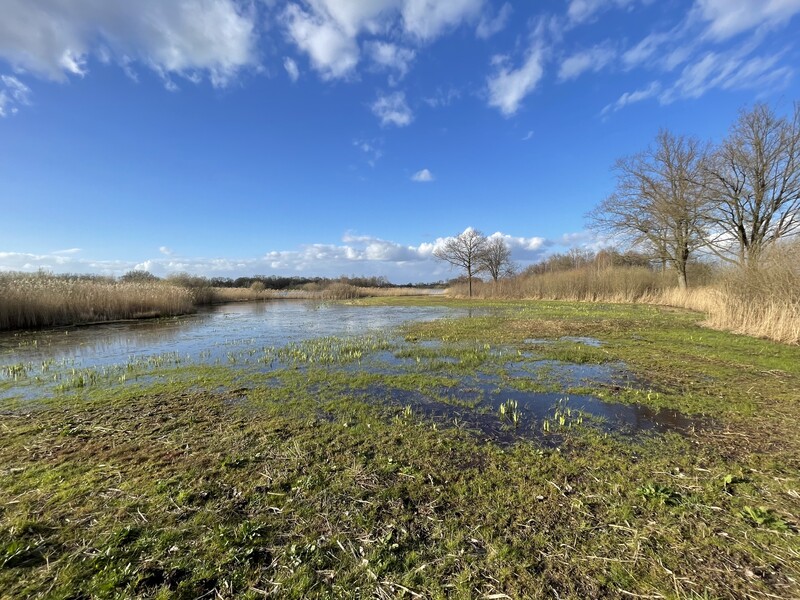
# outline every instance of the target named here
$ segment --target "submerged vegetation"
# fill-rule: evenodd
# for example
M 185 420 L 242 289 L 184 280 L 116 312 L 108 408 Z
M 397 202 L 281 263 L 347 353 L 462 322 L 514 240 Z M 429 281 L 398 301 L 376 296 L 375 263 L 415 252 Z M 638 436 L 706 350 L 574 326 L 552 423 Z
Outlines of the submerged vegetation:
M 699 328 L 700 315 L 651 306 L 431 298 L 369 298 L 359 303 L 413 306 L 432 303 L 480 309 L 470 317 L 409 324 L 396 337 L 322 338 L 275 348 L 233 346 L 227 363 L 168 356 L 82 372 L 84 385 L 53 387 L 70 380 L 70 365 L 9 365 L 0 376 L 0 487 L 6 495 L 0 510 L 0 590 L 9 597 L 70 598 L 353 598 L 638 598 L 790 598 L 800 596 L 800 436 L 794 424 L 799 416 L 800 348 Z M 589 415 L 577 399 L 583 394 L 695 415 L 693 425 L 666 433 L 619 431 Z M 599 368 L 622 369 L 627 378 L 591 378 Z M 527 399 L 556 398 L 541 413 Z M 561 376 L 580 368 L 584 374 L 571 380 Z

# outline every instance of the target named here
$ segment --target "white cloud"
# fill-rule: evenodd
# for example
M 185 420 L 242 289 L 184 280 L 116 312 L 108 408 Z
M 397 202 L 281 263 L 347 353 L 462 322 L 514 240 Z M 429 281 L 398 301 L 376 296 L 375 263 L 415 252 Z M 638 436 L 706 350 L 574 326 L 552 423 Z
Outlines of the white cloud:
M 405 0 L 402 9 L 402 13 L 405 31 L 420 40 L 427 41 L 434 39 L 446 30 L 472 20 L 478 16 L 484 4 L 484 0 Z
M 372 112 L 380 119 L 383 126 L 392 125 L 400 127 L 409 125 L 413 119 L 413 114 L 406 101 L 405 92 L 394 92 L 394 93 L 383 95 L 379 95 L 376 101 L 371 106 Z
M 624 93 L 614 102 L 606 106 L 601 112 L 601 116 L 605 117 L 614 112 L 616 112 L 632 104 L 657 96 L 661 90 L 661 84 L 657 81 L 652 81 L 649 85 L 642 89 Z
M 159 246 L 159 252 L 164 255 L 166 256 L 170 256 L 174 253 L 173 252 L 170 248 L 165 246 L 161 246 L 160 248 Z
M 0 78 L 0 117 L 5 117 L 9 115 L 17 113 L 20 105 L 30 105 L 31 89 L 14 76 L 2 75 Z
M 517 237 L 499 232 L 496 232 L 488 236 L 489 239 L 500 239 L 504 240 L 512 255 L 518 259 L 530 258 L 539 256 L 544 248 L 550 244 L 545 238 L 539 237 Z
M 404 38 L 408 42 L 425 43 L 433 40 L 445 32 L 477 17 L 486 0 L 305 0 L 291 2 L 284 8 L 282 21 L 290 40 L 309 56 L 312 65 L 324 79 L 348 78 L 353 75 L 361 59 L 360 36 L 368 34 L 374 37 Z M 372 39 L 366 43 L 364 49 L 375 64 L 382 67 L 396 69 L 402 79 L 416 53 L 413 49 L 401 47 L 386 39 Z
M 417 172 L 412 175 L 411 180 L 415 182 L 425 183 L 434 181 L 435 178 L 432 172 L 426 168 Z
M 650 33 L 634 46 L 623 53 L 622 58 L 624 65 L 628 68 L 633 68 L 642 64 L 651 59 L 664 44 L 674 39 L 673 34 L 659 33 Z
M 290 38 L 298 47 L 309 55 L 312 65 L 324 79 L 331 79 L 347 77 L 353 72 L 359 61 L 359 49 L 355 38 L 342 30 L 335 21 L 318 14 L 306 12 L 296 4 L 289 4 L 284 13 L 284 18 Z
M 528 141 L 532 139 L 534 135 L 534 131 L 533 130 L 529 130 L 522 139 L 522 141 Z
M 284 68 L 292 82 L 296 82 L 299 78 L 300 74 L 298 65 L 293 59 L 289 57 L 285 57 L 283 63 Z
M 511 67 L 508 57 L 502 56 L 493 57 L 495 72 L 488 77 L 487 81 L 489 105 L 499 109 L 504 116 L 509 117 L 515 114 L 519 109 L 524 98 L 534 90 L 544 73 L 544 52 L 540 44 L 534 44 L 529 50 L 522 64 L 517 68 Z
M 559 70 L 558 79 L 562 82 L 577 78 L 586 71 L 598 72 L 609 64 L 615 59 L 617 54 L 615 49 L 606 44 L 595 46 L 591 49 L 576 53 L 568 57 L 562 62 Z
M 778 65 L 783 53 L 748 57 L 749 49 L 737 50 L 728 53 L 706 52 L 703 56 L 686 66 L 678 80 L 659 97 L 663 104 L 683 98 L 699 98 L 713 89 L 754 89 L 764 93 L 781 87 L 789 81 L 794 72 L 791 67 Z
M 494 17 L 487 15 L 482 16 L 476 29 L 476 35 L 482 39 L 487 39 L 503 30 L 506 26 L 510 17 L 514 10 L 509 2 L 505 2 Z
M 569 0 L 569 5 L 567 11 L 568 18 L 574 23 L 583 23 L 590 20 L 598 14 L 611 8 L 622 8 L 629 7 L 639 0 Z
M 800 0 L 696 0 L 694 7 L 693 14 L 708 25 L 708 34 L 717 39 L 726 39 L 743 32 L 759 27 L 773 27 L 787 24 L 791 18 L 800 12 Z
M 137 61 L 147 65 L 166 78 L 172 75 L 196 77 L 203 72 L 215 86 L 224 86 L 244 67 L 255 65 L 256 17 L 251 7 L 244 7 L 234 0 L 184 0 L 180 2 L 164 2 L 160 0 L 138 0 L 134 2 L 98 2 L 94 0 L 47 1 L 21 0 L 4 0 L 0 23 L 0 56 L 15 69 L 29 71 L 52 80 L 63 81 L 69 75 L 86 75 L 91 55 L 109 62 L 112 58 L 121 64 Z
M 384 275 L 396 282 L 427 281 L 445 278 L 452 272 L 449 266 L 434 258 L 433 251 L 444 244 L 451 237 L 439 237 L 431 242 L 423 242 L 417 245 L 404 244 L 369 235 L 359 235 L 348 231 L 338 244 L 307 244 L 291 250 L 273 250 L 256 257 L 240 258 L 191 258 L 168 256 L 142 257 L 137 260 L 105 260 L 84 257 L 77 249 L 43 254 L 0 251 L 0 271 L 25 271 L 32 272 L 42 269 L 60 273 L 92 273 L 119 276 L 131 270 L 146 270 L 160 276 L 183 272 L 213 277 L 217 276 L 234 277 L 261 274 L 299 275 L 337 277 L 343 273 L 362 275 Z M 500 237 L 508 244 L 514 260 L 524 264 L 540 259 L 552 252 L 579 245 L 589 249 L 601 246 L 597 238 L 586 232 L 565 235 L 551 240 L 540 237 L 514 236 L 497 231 L 490 238 Z
M 395 70 L 401 80 L 408 73 L 410 66 L 416 55 L 415 51 L 411 49 L 401 47 L 395 44 L 379 41 L 366 42 L 364 46 L 365 51 L 370 57 L 372 61 L 378 68 Z
M 432 96 L 423 98 L 424 102 L 433 108 L 445 107 L 450 106 L 453 102 L 461 97 L 461 91 L 456 88 L 450 87 L 446 89 L 439 87 Z

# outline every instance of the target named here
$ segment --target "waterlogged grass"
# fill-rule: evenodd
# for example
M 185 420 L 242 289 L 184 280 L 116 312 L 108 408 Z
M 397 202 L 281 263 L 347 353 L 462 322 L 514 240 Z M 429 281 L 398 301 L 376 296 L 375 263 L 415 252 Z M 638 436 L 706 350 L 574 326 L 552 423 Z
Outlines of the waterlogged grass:
M 33 367 L 16 383 L 11 372 L 2 380 L 7 389 L 44 390 L 40 401 L 3 400 L 0 406 L 0 595 L 15 598 L 368 598 L 792 598 L 800 596 L 800 439 L 797 431 L 800 349 L 704 330 L 695 314 L 642 307 L 556 303 L 474 303 L 474 318 L 416 324 L 403 331 L 404 344 L 380 337 L 351 340 L 324 339 L 280 349 L 235 348 L 228 362 L 206 364 L 169 360 L 136 363 L 123 381 L 118 370 L 54 394 Z M 490 406 L 461 391 L 485 377 L 508 389 L 537 391 L 557 386 L 557 362 L 537 379 L 542 359 L 602 367 L 623 363 L 636 375 L 626 384 L 585 381 L 579 391 L 612 399 L 703 414 L 713 425 L 693 433 L 624 437 L 603 433 L 578 406 L 559 401 L 535 426 L 553 445 L 516 435 L 527 423 L 523 405 L 506 396 Z M 435 419 L 405 399 L 420 396 L 493 420 L 517 442 L 496 444 L 457 420 Z M 565 336 L 597 338 L 601 347 L 560 339 Z M 52 364 L 46 375 L 70 369 Z M 383 355 L 387 369 L 371 369 Z M 395 303 L 416 304 L 418 299 L 391 299 Z

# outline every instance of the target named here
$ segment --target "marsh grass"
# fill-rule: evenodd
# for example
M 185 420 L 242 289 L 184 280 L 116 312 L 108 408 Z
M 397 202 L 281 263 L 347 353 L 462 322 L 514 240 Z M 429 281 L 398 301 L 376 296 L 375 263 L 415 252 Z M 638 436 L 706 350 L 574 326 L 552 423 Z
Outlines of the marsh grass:
M 228 366 L 152 364 L 155 381 L 106 385 L 102 379 L 41 403 L 1 401 L 0 412 L 0 484 L 6 499 L 0 510 L 0 594 L 12 598 L 526 598 L 791 598 L 799 596 L 800 444 L 797 427 L 800 349 L 699 328 L 700 315 L 650 306 L 546 302 L 474 302 L 492 313 L 480 317 L 407 325 L 406 336 L 455 346 L 431 352 L 423 343 L 410 346 L 423 359 L 406 372 L 390 375 L 330 368 L 358 364 L 357 352 L 386 351 L 379 338 L 344 341 L 324 338 L 291 348 L 285 368 L 273 373 L 241 372 Z M 550 439 L 568 431 L 553 449 L 523 440 L 503 447 L 453 424 L 431 423 L 413 406 L 382 406 L 373 389 L 407 389 L 434 395 L 463 381 L 424 366 L 448 354 L 500 371 L 504 363 L 494 358 L 505 345 L 527 348 L 526 338 L 594 336 L 604 343 L 594 351 L 643 373 L 661 393 L 631 400 L 643 403 L 686 403 L 694 412 L 714 412 L 720 427 L 699 434 L 617 438 L 581 425 L 582 413 L 561 402 L 547 418 Z M 576 343 L 552 344 L 564 356 L 596 360 Z M 462 303 L 447 299 L 373 298 L 366 303 Z M 511 431 L 516 404 L 506 402 L 504 424 Z
M 194 307 L 191 294 L 185 289 L 161 283 L 137 282 L 129 283 L 100 278 L 89 279 L 41 274 L 0 273 L 0 329 L 36 328 L 85 323 L 185 314 L 193 311 Z
M 772 249 L 755 268 L 720 269 L 714 279 L 686 290 L 675 287 L 672 275 L 640 267 L 622 267 L 600 268 L 589 266 L 571 270 L 523 276 L 502 280 L 496 284 L 484 282 L 473 284 L 475 296 L 485 298 L 525 299 L 617 303 L 643 303 L 681 307 L 707 314 L 706 324 L 710 327 L 792 344 L 800 344 L 800 242 Z M 466 286 L 459 284 L 448 289 L 448 296 L 466 297 Z M 705 273 L 700 281 L 709 279 Z

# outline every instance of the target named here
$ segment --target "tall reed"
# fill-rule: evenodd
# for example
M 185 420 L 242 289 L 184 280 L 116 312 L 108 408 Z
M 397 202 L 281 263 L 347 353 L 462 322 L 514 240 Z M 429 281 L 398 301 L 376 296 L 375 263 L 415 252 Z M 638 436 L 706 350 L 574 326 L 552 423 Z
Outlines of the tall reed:
M 705 325 L 715 328 L 793 344 L 800 344 L 800 241 L 793 244 L 777 246 L 764 256 L 760 264 L 753 268 L 720 270 L 712 279 L 706 272 L 696 278 L 706 284 L 683 290 L 677 288 L 672 275 L 640 267 L 622 267 L 600 268 L 589 266 L 568 270 L 520 276 L 499 281 L 496 285 L 490 282 L 473 283 L 474 296 L 486 298 L 528 298 L 532 299 L 629 303 L 637 302 L 680 307 L 706 313 Z M 467 296 L 466 284 L 457 284 L 448 289 L 448 295 Z
M 47 274 L 1 273 L 0 278 L 0 329 L 34 328 L 135 318 L 184 314 L 192 311 L 194 307 L 190 293 L 186 289 L 162 283 L 120 282 L 111 279 L 56 276 Z

